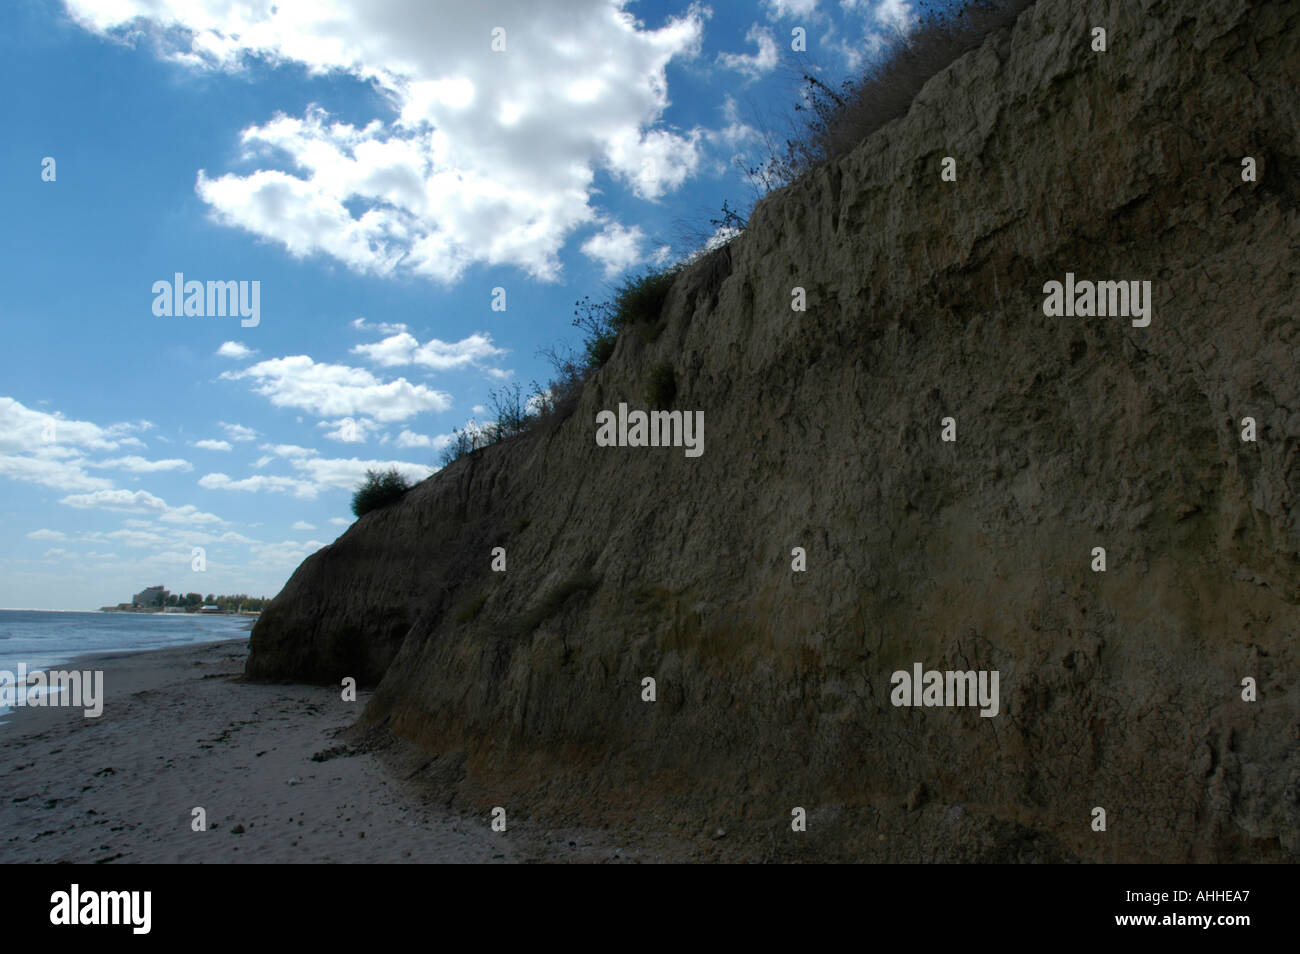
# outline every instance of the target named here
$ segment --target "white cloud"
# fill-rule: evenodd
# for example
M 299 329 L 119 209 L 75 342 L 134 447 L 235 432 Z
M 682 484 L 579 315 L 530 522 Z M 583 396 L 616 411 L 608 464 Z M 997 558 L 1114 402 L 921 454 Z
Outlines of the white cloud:
M 352 352 L 381 367 L 417 365 L 437 370 L 448 370 L 481 365 L 486 361 L 503 356 L 507 353 L 494 345 L 490 333 L 475 333 L 457 342 L 447 342 L 434 338 L 423 344 L 407 332 L 403 331 L 373 343 L 354 346 Z
M 907 32 L 913 24 L 913 19 L 910 5 L 904 0 L 883 0 L 875 10 L 875 17 L 877 21 L 887 28 Z
M 252 349 L 242 343 L 234 341 L 226 341 L 219 348 L 216 353 L 217 356 L 225 357 L 239 360 L 247 358 L 258 352 L 254 349 Z
M 200 525 L 204 524 L 225 523 L 222 519 L 213 514 L 200 511 L 193 505 L 185 505 L 178 507 L 171 507 L 158 519 L 168 523 L 179 523 Z
M 756 79 L 775 68 L 779 61 L 777 45 L 770 31 L 757 24 L 752 24 L 746 35 L 746 41 L 757 44 L 758 50 L 753 54 L 720 53 L 718 59 L 724 67 L 743 73 L 751 80 Z
M 317 489 L 311 482 L 282 476 L 270 475 L 258 475 L 236 480 L 223 473 L 206 474 L 198 482 L 203 488 L 251 492 L 290 492 L 301 498 L 309 499 L 317 496 Z
M 733 148 L 742 147 L 748 143 L 761 141 L 761 136 L 756 129 L 741 119 L 736 100 L 728 93 L 723 100 L 722 112 L 725 125 L 719 129 L 708 134 L 709 140 Z
M 144 512 L 153 511 L 161 513 L 168 509 L 164 500 L 145 491 L 130 491 L 123 489 L 101 490 L 90 493 L 65 496 L 60 502 L 66 505 L 82 509 L 101 509 L 131 512 Z
M 338 526 L 348 526 L 352 521 L 345 518 L 337 517 L 332 517 L 329 522 L 333 525 Z
M 227 452 L 232 450 L 232 446 L 229 442 L 222 440 L 204 439 L 191 443 L 194 447 L 205 450 Z
M 317 527 L 305 521 L 300 520 L 291 525 L 291 529 L 298 531 L 314 531 Z
M 120 35 L 141 31 L 153 36 L 164 55 L 198 68 L 236 70 L 251 59 L 300 65 L 315 74 L 344 74 L 372 84 L 385 95 L 397 114 L 356 125 L 334 121 L 314 107 L 298 118 L 279 114 L 243 131 L 242 142 L 257 170 L 211 176 L 200 170 L 195 188 L 219 220 L 281 244 L 294 255 L 324 253 L 367 273 L 411 272 L 451 283 L 473 264 L 514 265 L 539 278 L 558 278 L 560 250 L 572 231 L 597 219 L 590 201 L 596 172 L 604 169 L 648 199 L 678 187 L 698 166 L 699 135 L 665 129 L 659 123 L 668 104 L 667 63 L 698 55 L 708 8 L 694 5 L 656 30 L 645 30 L 621 0 L 499 0 L 493 3 L 432 4 L 424 0 L 343 0 L 300 4 L 232 3 L 227 0 L 66 0 L 71 16 L 89 30 Z M 507 50 L 491 52 L 491 30 L 501 24 L 507 28 Z
M 314 455 L 318 453 L 316 450 L 297 445 L 285 444 L 262 444 L 260 449 L 269 451 L 276 455 L 281 457 L 292 458 Z
M 321 428 L 333 428 L 322 435 L 329 439 L 345 443 L 364 443 L 375 433 L 379 430 L 379 425 L 373 420 L 366 418 L 355 419 L 349 417 L 331 421 L 320 421 L 317 426 Z
M 908 0 L 840 0 L 841 5 L 845 11 L 855 12 L 863 15 L 872 14 L 875 21 L 889 30 L 896 30 L 906 33 L 915 25 L 916 19 Z
M 92 490 L 112 488 L 112 481 L 87 475 L 82 468 L 85 460 L 65 461 L 43 456 L 22 456 L 0 455 L 0 476 L 61 490 Z
M 133 491 L 114 489 L 67 496 L 59 501 L 64 504 L 79 509 L 99 509 L 122 512 L 150 512 L 158 514 L 158 519 L 168 523 L 200 524 L 223 523 L 216 515 L 200 511 L 192 505 L 173 507 L 157 496 L 142 490 Z
M 220 421 L 219 426 L 225 430 L 227 437 L 231 440 L 239 442 L 251 441 L 255 439 L 258 433 L 255 429 L 237 424 L 233 424 Z
M 102 451 L 116 450 L 123 446 L 141 446 L 139 439 L 131 435 L 131 431 L 147 431 L 155 426 L 150 422 L 120 423 L 104 427 L 85 421 L 68 419 L 59 415 L 30 409 L 10 397 L 0 397 L 0 452 L 29 452 L 43 448 L 83 448 Z
M 250 379 L 255 392 L 267 398 L 277 407 L 291 407 L 309 411 L 320 417 L 335 417 L 362 414 L 383 422 L 402 420 L 426 411 L 446 411 L 451 405 L 451 396 L 401 378 L 386 383 L 364 369 L 314 361 L 305 354 L 263 361 L 242 370 L 224 372 L 221 377 L 233 380 Z
M 363 480 L 368 470 L 385 471 L 394 468 L 411 482 L 421 481 L 434 472 L 433 467 L 401 461 L 385 461 L 349 459 L 333 459 L 313 457 L 293 460 L 293 467 L 311 478 L 313 485 L 319 488 L 332 488 L 352 490 Z
M 818 5 L 818 0 L 764 0 L 764 4 L 768 9 L 768 18 L 775 19 L 801 17 L 809 17 L 815 13 Z
M 389 335 L 407 331 L 409 327 L 403 323 L 369 322 L 363 317 L 359 317 L 351 323 L 351 327 L 358 330 L 371 331 L 377 331 L 382 334 Z
M 640 246 L 645 237 L 643 231 L 637 226 L 628 228 L 618 223 L 610 223 L 600 232 L 588 239 L 581 247 L 582 253 L 604 266 L 604 277 L 608 279 L 616 276 L 641 260 Z
M 398 436 L 395 442 L 398 447 L 405 448 L 425 448 L 437 450 L 447 445 L 452 439 L 451 435 L 445 435 L 431 436 L 419 434 L 404 429 Z
M 192 465 L 187 461 L 179 459 L 148 460 L 139 456 L 128 455 L 121 457 L 88 463 L 90 467 L 106 469 L 120 469 L 135 473 L 144 473 L 166 471 L 187 471 L 192 470 Z
M 147 421 L 117 423 L 106 427 L 28 408 L 12 398 L 0 397 L 0 476 L 65 491 L 112 489 L 113 481 L 86 473 L 86 468 L 96 466 L 85 455 L 85 451 L 111 451 L 145 445 L 130 432 L 151 430 L 155 425 Z M 134 462 L 142 458 L 122 458 Z
M 29 539 L 36 540 L 63 541 L 67 539 L 66 535 L 62 532 L 48 529 L 39 529 L 25 534 Z
M 335 489 L 354 490 L 369 470 L 385 471 L 394 467 L 411 482 L 418 482 L 433 473 L 433 467 L 402 461 L 391 461 L 324 458 L 312 455 L 302 455 L 290 459 L 291 466 L 300 473 L 298 477 L 259 474 L 241 479 L 235 479 L 223 473 L 208 473 L 197 482 L 204 488 L 260 493 L 290 493 L 304 499 L 314 499 L 322 490 Z
M 322 541 L 310 540 L 303 543 L 292 541 L 285 541 L 278 543 L 259 543 L 249 547 L 250 552 L 259 564 L 264 567 L 275 567 L 290 569 L 298 565 L 310 555 L 325 545 Z

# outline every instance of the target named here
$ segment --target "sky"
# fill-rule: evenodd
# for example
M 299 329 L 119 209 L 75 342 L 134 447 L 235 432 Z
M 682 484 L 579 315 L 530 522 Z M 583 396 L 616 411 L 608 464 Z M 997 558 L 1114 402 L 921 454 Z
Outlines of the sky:
M 98 609 L 158 583 L 177 593 L 274 595 L 306 556 L 335 540 L 351 524 L 350 495 L 367 470 L 395 467 L 414 482 L 433 473 L 453 430 L 483 419 L 494 389 L 547 381 L 543 347 L 578 341 L 571 323 L 578 298 L 604 299 L 622 278 L 678 261 L 720 237 L 712 224 L 724 204 L 746 211 L 762 191 L 746 173 L 790 127 L 803 69 L 836 83 L 861 67 L 892 29 L 906 29 L 916 15 L 903 0 L 754 0 L 731 3 L 594 0 L 12 0 L 0 6 L 0 182 L 4 182 L 0 245 L 0 608 Z

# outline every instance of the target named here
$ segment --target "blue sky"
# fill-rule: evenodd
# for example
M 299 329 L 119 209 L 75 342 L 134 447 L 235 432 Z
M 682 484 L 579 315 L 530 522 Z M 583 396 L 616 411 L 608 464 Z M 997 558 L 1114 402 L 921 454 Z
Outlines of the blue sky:
M 577 336 L 570 324 L 578 297 L 602 297 L 623 275 L 686 256 L 707 239 L 722 201 L 746 210 L 758 193 L 737 167 L 761 156 L 760 127 L 782 134 L 805 67 L 839 80 L 875 48 L 883 31 L 913 16 L 901 0 L 775 0 L 699 3 L 588 0 L 231 2 L 227 0 L 20 0 L 0 7 L 4 212 L 0 225 L 0 323 L 0 607 L 82 609 L 120 602 L 152 583 L 180 592 L 274 594 L 305 556 L 336 538 L 351 521 L 350 492 L 368 467 L 396 466 L 414 479 L 431 474 L 450 431 L 481 415 L 494 387 L 546 379 L 538 348 Z M 238 316 L 156 315 L 154 285 L 181 272 L 187 281 L 258 282 L 257 324 Z M 806 53 L 790 49 L 794 28 L 806 30 Z M 505 289 L 505 311 L 492 310 L 494 288 Z M 205 569 L 193 570 L 195 548 L 203 548 Z

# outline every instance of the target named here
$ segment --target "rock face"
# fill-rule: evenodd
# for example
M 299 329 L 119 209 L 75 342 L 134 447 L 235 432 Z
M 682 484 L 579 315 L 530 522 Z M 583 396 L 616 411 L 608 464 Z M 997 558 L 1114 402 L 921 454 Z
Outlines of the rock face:
M 1300 171 L 1300 3 L 1040 0 L 1015 23 L 929 81 L 908 112 L 843 157 L 759 203 L 744 235 L 676 280 L 659 323 L 627 332 L 570 414 L 446 468 L 306 561 L 256 625 L 248 673 L 264 678 L 379 681 L 364 718 L 439 755 L 440 782 L 466 805 L 616 826 L 675 827 L 703 840 L 719 826 L 734 857 L 889 860 L 1294 861 L 1300 858 L 1300 524 L 1300 375 L 1296 374 Z M 674 368 L 677 409 L 705 411 L 705 454 L 691 460 L 680 449 L 596 447 L 595 414 L 623 402 L 643 408 L 647 374 L 664 361 Z M 1080 280 L 1150 280 L 1154 305 L 1148 328 L 1121 317 L 1045 317 L 1043 287 L 1071 272 Z M 925 669 L 999 671 L 1000 713 L 892 705 L 891 673 Z M 940 181 L 942 157 L 956 158 L 957 182 Z M 489 571 L 494 546 L 506 548 L 507 572 Z M 1107 52 L 1091 50 L 1092 27 L 1107 28 Z M 807 809 L 807 833 L 791 832 L 793 808 Z M 792 572 L 792 548 L 805 548 L 808 570 Z M 1243 417 L 1257 421 L 1258 441 L 1242 441 Z M 1258 182 L 1242 181 L 1245 156 L 1256 159 Z M 806 289 L 807 312 L 791 310 L 794 287 Z M 643 678 L 656 679 L 657 701 L 642 702 Z M 940 439 L 944 417 L 955 419 L 956 442 Z M 1256 680 L 1258 701 L 1243 701 L 1244 678 Z M 1106 571 L 1093 571 L 1094 547 L 1106 549 Z M 1106 831 L 1093 831 L 1094 808 L 1106 809 Z

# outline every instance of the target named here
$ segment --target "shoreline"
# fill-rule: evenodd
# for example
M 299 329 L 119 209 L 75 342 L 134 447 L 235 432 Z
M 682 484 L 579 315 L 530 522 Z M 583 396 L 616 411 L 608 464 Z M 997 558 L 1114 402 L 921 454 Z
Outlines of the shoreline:
M 238 638 L 147 650 L 115 650 L 74 656 L 62 668 L 103 671 L 103 713 L 87 719 L 79 707 L 14 708 L 0 727 L 0 772 L 7 781 L 0 799 L 0 863 L 404 863 L 625 862 L 678 860 L 680 853 L 661 839 L 588 828 L 552 828 L 519 812 L 511 815 L 508 832 L 491 831 L 488 806 L 472 815 L 454 812 L 402 770 L 413 750 L 389 737 L 369 741 L 352 729 L 371 694 L 358 689 L 356 702 L 344 702 L 337 687 L 254 683 L 243 677 L 250 639 Z M 192 831 L 195 807 L 205 810 L 206 831 Z
M 341 735 L 354 723 L 369 694 L 358 692 L 357 703 L 343 703 L 333 687 L 265 685 L 242 680 L 247 637 L 152 650 L 91 653 L 72 658 L 64 668 L 104 671 L 104 711 L 98 719 L 85 718 L 77 707 L 15 708 L 0 731 L 0 771 L 7 780 L 0 807 L 0 863 L 341 862 L 484 862 L 516 860 L 510 842 L 459 817 L 438 816 L 422 805 L 369 754 L 338 743 Z M 195 807 L 204 809 L 207 831 L 192 831 Z

